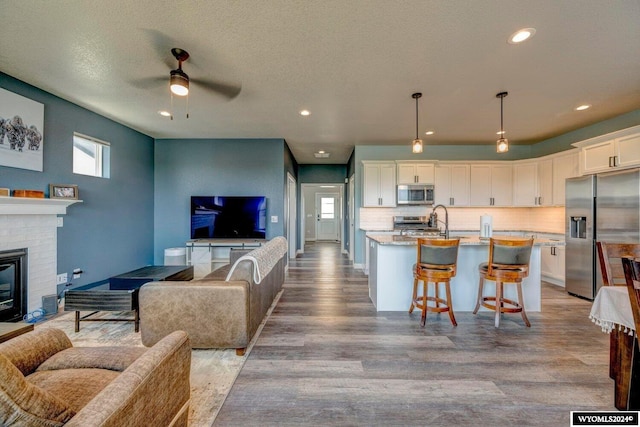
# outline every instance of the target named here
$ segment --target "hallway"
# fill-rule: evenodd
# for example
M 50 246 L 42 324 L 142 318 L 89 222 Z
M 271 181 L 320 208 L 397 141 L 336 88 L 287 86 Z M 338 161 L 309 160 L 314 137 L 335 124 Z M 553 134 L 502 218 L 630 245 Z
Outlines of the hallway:
M 528 313 L 532 328 L 525 328 L 519 315 L 503 315 L 499 330 L 493 327 L 493 312 L 456 312 L 457 328 L 451 325 L 447 314 L 428 313 L 426 328 L 420 328 L 420 314 L 377 312 L 368 297 L 367 277 L 353 268 L 337 243 L 312 243 L 306 245 L 304 254 L 291 262 L 281 297 L 250 354 L 216 420 L 215 426 L 240 425 L 280 426 L 286 425 L 385 426 L 511 426 L 515 425 L 568 426 L 571 410 L 613 410 L 613 382 L 608 376 L 609 337 L 588 319 L 591 302 L 569 296 L 559 287 L 543 284 L 542 313 Z

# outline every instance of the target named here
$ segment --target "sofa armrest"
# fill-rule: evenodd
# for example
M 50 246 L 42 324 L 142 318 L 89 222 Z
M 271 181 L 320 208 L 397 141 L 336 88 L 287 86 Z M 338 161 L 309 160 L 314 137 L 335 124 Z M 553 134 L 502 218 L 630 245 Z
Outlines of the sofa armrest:
M 177 331 L 165 337 L 133 363 L 73 417 L 67 426 L 86 426 L 91 425 L 140 427 L 153 425 L 162 426 L 186 426 L 187 422 L 190 397 L 190 382 L 191 348 L 188 336 L 184 331 Z
M 26 376 L 34 372 L 38 367 L 42 363 L 55 354 L 61 351 L 72 347 L 72 343 L 64 332 L 58 329 L 44 327 L 19 336 L 0 344 L 0 353 L 5 356 Z

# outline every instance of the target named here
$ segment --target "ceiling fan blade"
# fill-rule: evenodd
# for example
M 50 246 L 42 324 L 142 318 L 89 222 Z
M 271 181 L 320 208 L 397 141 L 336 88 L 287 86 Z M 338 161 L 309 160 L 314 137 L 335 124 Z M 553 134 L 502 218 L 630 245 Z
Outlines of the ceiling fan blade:
M 159 76 L 157 77 L 151 77 L 136 79 L 130 79 L 129 83 L 133 86 L 140 89 L 153 89 L 158 87 L 163 84 L 168 85 L 169 80 L 168 76 Z
M 177 61 L 171 56 L 170 47 L 176 46 L 175 40 L 160 31 L 153 29 L 142 29 L 142 30 L 150 40 L 158 58 L 161 58 L 164 63 L 171 69 L 176 68 Z
M 203 88 L 217 93 L 229 99 L 233 99 L 239 95 L 242 89 L 242 85 L 237 85 L 229 84 L 207 80 L 193 79 L 192 77 L 191 82 Z

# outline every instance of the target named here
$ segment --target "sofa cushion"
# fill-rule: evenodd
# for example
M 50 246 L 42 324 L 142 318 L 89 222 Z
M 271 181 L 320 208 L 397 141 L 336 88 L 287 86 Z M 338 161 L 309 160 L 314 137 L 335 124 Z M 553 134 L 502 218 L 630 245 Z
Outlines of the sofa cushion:
M 143 347 L 114 347 L 107 346 L 103 347 L 74 347 L 58 352 L 41 364 L 36 371 L 82 368 L 96 368 L 122 372 L 134 361 L 142 355 L 147 349 Z
M 36 386 L 27 381 L 19 370 L 10 362 L 8 358 L 0 354 L 0 425 L 23 426 L 60 426 L 67 422 L 75 415 L 75 411 L 65 402 L 51 393 Z
M 89 368 L 87 369 L 66 369 L 43 371 L 39 371 L 26 377 L 29 382 L 50 393 L 62 399 L 76 412 L 80 411 L 83 407 L 117 377 L 121 374 L 113 370 Z

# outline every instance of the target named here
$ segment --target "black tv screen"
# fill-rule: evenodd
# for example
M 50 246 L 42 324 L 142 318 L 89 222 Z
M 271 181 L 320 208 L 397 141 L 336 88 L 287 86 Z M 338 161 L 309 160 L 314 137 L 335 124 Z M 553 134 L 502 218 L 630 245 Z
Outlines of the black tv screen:
M 191 196 L 191 239 L 224 238 L 257 238 L 264 239 L 266 235 L 266 197 L 214 196 Z

